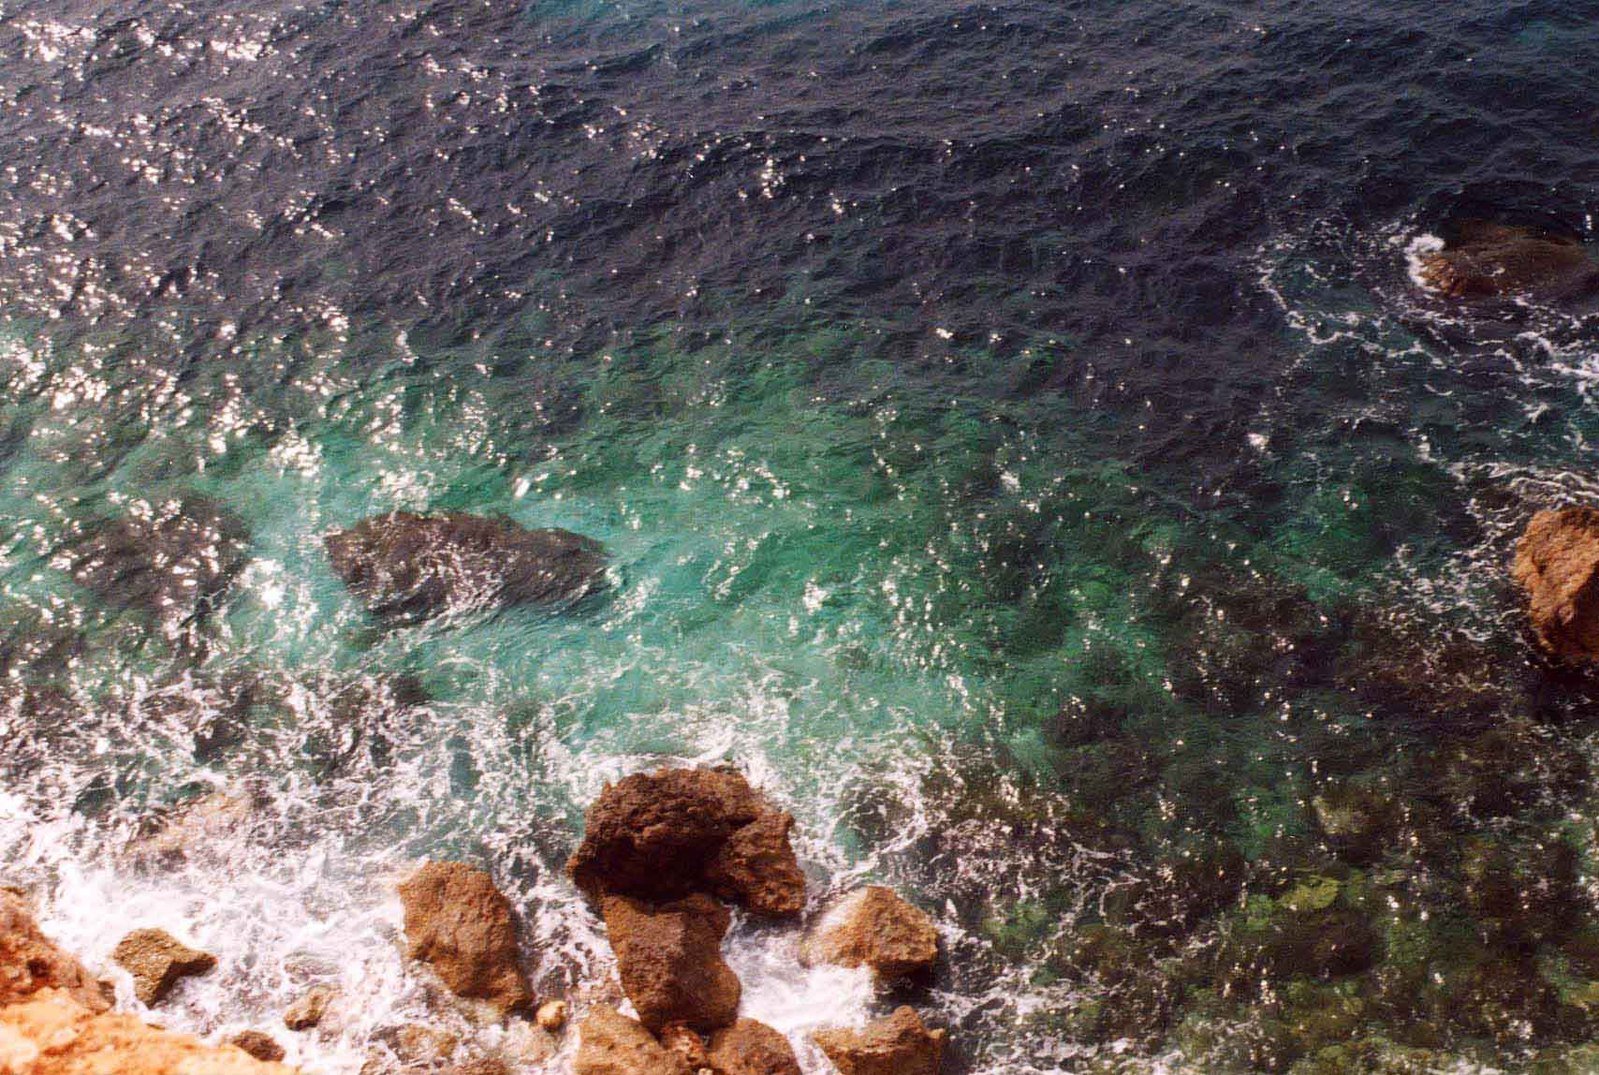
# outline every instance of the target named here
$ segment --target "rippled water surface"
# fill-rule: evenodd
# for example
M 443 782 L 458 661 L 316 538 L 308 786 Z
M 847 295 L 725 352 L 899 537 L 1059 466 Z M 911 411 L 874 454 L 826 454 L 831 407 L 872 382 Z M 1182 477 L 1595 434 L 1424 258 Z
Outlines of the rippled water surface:
M 266 1024 L 312 981 L 341 982 L 345 1011 L 316 1035 L 282 1035 L 309 1071 L 355 1073 L 375 1033 L 430 1009 L 429 984 L 401 958 L 393 883 L 419 857 L 450 855 L 489 865 L 523 910 L 540 992 L 578 995 L 612 969 L 602 931 L 560 873 L 588 803 L 608 779 L 662 762 L 736 763 L 795 814 L 814 899 L 868 878 L 892 883 L 939 918 L 947 966 L 912 1002 L 951 1031 L 954 1073 L 1599 1070 L 1599 788 L 1592 773 L 1599 680 L 1535 653 L 1504 570 L 1516 533 L 1538 507 L 1595 497 L 1599 316 L 1579 306 L 1460 310 L 1418 290 L 1409 262 L 1449 222 L 1486 216 L 1594 237 L 1599 180 L 1599 7 L 1587 2 L 887 3 L 334 2 L 253 4 L 0 1 L 0 880 L 30 887 L 52 932 L 99 967 L 127 928 L 162 924 L 222 957 L 219 973 L 184 987 L 159 1019 L 206 1035 Z M 609 595 L 572 611 L 484 610 L 397 628 L 373 622 L 331 571 L 321 536 L 390 508 L 473 511 L 593 535 L 613 554 Z M 792 934 L 737 923 L 729 948 L 752 1014 L 791 1034 L 809 1071 L 828 1070 L 804 1033 L 887 1010 L 860 976 L 798 966 Z M 219 788 L 253 804 L 181 866 L 153 868 L 141 850 L 162 811 Z M 160 520 L 186 520 L 191 567 L 136 569 Z M 110 583 L 83 566 L 109 547 Z

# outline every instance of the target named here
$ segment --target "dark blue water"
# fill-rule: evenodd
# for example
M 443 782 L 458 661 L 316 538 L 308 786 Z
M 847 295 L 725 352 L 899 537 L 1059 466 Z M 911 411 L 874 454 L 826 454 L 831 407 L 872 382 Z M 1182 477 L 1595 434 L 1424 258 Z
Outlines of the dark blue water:
M 952 1030 L 952 1072 L 1586 1070 L 1599 1068 L 1593 674 L 1537 655 L 1504 571 L 1516 533 L 1538 507 L 1592 499 L 1599 318 L 1579 305 L 1461 309 L 1418 288 L 1408 259 L 1456 221 L 1487 218 L 1595 239 L 1599 162 L 1599 6 L 1588 3 L 492 3 L 60 3 L 0 6 L 0 645 L 6 868 L 39 893 L 55 931 L 94 958 L 147 919 L 196 936 L 238 968 L 161 1018 L 210 1034 L 265 1018 L 307 981 L 340 978 L 366 1005 L 341 1031 L 295 1045 L 309 1068 L 355 1072 L 371 1034 L 426 1007 L 396 950 L 390 875 L 411 857 L 447 853 L 487 862 L 524 907 L 541 990 L 572 991 L 608 972 L 604 942 L 559 870 L 604 779 L 667 760 L 732 761 L 795 810 L 815 892 L 882 878 L 939 916 L 948 965 L 914 1004 Z M 575 617 L 515 611 L 386 631 L 366 618 L 327 567 L 321 534 L 393 507 L 491 512 L 593 534 L 615 557 L 613 597 Z M 140 599 L 163 561 L 96 588 L 75 564 L 119 519 L 210 519 L 200 544 L 225 579 L 201 609 Z M 792 1035 L 882 1008 L 864 984 L 791 969 L 790 940 L 752 930 L 732 941 L 753 1011 Z M 126 855 L 151 813 L 210 789 L 249 786 L 265 804 L 224 858 L 153 878 Z

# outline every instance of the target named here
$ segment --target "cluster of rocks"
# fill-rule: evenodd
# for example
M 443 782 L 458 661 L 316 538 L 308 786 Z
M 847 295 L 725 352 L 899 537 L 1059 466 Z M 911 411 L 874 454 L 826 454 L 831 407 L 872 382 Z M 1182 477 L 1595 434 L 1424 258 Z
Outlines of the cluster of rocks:
M 607 787 L 588 812 L 585 838 L 567 865 L 574 881 L 600 908 L 615 955 L 623 992 L 638 1015 L 635 1020 L 610 1007 L 598 1007 L 581 1024 L 576 1075 L 799 1075 L 799 1065 L 788 1039 L 768 1025 L 740 1016 L 741 982 L 722 957 L 721 945 L 732 919 L 722 900 L 764 919 L 797 919 L 806 908 L 805 879 L 790 843 L 792 816 L 774 808 L 737 772 L 720 769 L 666 769 L 631 776 Z M 807 958 L 852 967 L 868 967 L 883 981 L 926 976 L 938 958 L 938 935 L 929 917 L 887 889 L 873 885 L 848 896 L 823 915 L 802 946 Z M 844 1075 L 933 1075 L 941 1065 L 946 1033 L 927 1028 L 913 1008 L 905 1007 L 858 1030 L 845 1028 L 818 1031 L 811 1039 Z

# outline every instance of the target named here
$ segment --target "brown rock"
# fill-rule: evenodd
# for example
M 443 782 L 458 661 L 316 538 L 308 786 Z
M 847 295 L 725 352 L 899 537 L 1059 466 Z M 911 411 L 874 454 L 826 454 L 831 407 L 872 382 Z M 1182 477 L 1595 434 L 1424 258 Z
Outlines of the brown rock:
M 711 1031 L 735 1021 L 742 989 L 736 976 L 721 957 L 721 941 L 730 923 L 729 912 L 709 896 L 698 894 L 676 902 L 654 905 L 623 897 L 609 897 L 603 902 L 602 910 L 624 990 L 644 1025 L 654 1031 L 670 1023 L 681 1023 L 700 1031 Z
M 294 1070 L 279 1063 L 258 1060 L 231 1046 L 211 1047 L 191 1037 L 149 1027 L 131 1015 L 95 1013 L 59 990 L 47 989 L 25 1001 L 0 1009 L 0 1070 L 10 1075 L 294 1075 Z
M 613 1008 L 601 1006 L 595 1009 L 579 1027 L 580 1041 L 574 1064 L 575 1075 L 695 1075 L 682 1057 L 669 1051 L 658 1042 L 643 1025 L 622 1015 Z
M 670 1024 L 661 1028 L 657 1033 L 657 1037 L 664 1048 L 682 1058 L 691 1070 L 698 1072 L 707 1067 L 709 1063 L 705 1041 L 698 1032 L 682 1024 Z
M 708 865 L 707 876 L 717 894 L 738 904 L 759 915 L 782 918 L 798 916 L 805 908 L 805 880 L 789 839 L 794 818 L 786 812 L 772 810 L 732 832 Z
M 1592 289 L 1599 276 L 1599 267 L 1586 255 L 1582 243 L 1575 238 L 1541 233 L 1532 229 L 1482 222 L 1468 222 L 1458 227 L 1458 234 L 1441 249 L 1420 257 L 1420 275 L 1427 286 L 1453 298 L 1483 298 L 1524 294 L 1576 295 Z
M 437 1067 L 454 1056 L 460 1044 L 460 1036 L 454 1033 L 425 1025 L 412 1023 L 382 1028 L 373 1034 L 373 1039 L 387 1046 L 405 1067 Z
M 398 887 L 405 911 L 404 923 L 411 958 L 430 963 L 450 990 L 463 997 L 487 1001 L 503 1013 L 528 1008 L 534 999 L 531 987 L 520 966 L 515 925 L 510 904 L 484 871 L 459 863 L 428 863 Z
M 947 1035 L 944 1030 L 929 1030 L 914 1010 L 908 1007 L 900 1007 L 889 1017 L 872 1022 L 859 1030 L 835 1029 L 815 1032 L 812 1039 L 843 1075 L 935 1075 L 939 1071 Z
M 711 1038 L 708 1055 L 708 1065 L 716 1075 L 801 1075 L 801 1070 L 792 1047 L 786 1037 L 771 1027 L 752 1019 L 739 1019 L 733 1026 L 716 1032 Z
M 161 929 L 146 928 L 133 931 L 123 938 L 112 952 L 114 961 L 130 973 L 134 980 L 136 997 L 144 1004 L 153 1005 L 161 1001 L 182 978 L 203 975 L 215 967 L 217 961 L 213 955 L 186 946 Z
M 810 947 L 813 955 L 821 961 L 847 967 L 867 966 L 885 980 L 925 975 L 935 965 L 938 955 L 938 933 L 929 915 L 904 901 L 891 889 L 881 886 L 868 886 L 850 894 L 826 914 Z
M 285 1010 L 283 1017 L 284 1024 L 290 1030 L 301 1031 L 317 1027 L 324 1017 L 328 1007 L 336 995 L 336 991 L 331 987 L 324 985 L 314 986 Z
M 1511 573 L 1529 597 L 1531 622 L 1538 639 L 1548 650 L 1565 657 L 1599 658 L 1599 508 L 1569 507 L 1537 512 L 1520 538 Z
M 567 1021 L 569 1013 L 567 1002 L 560 1000 L 551 1000 L 540 1005 L 537 1010 L 535 1018 L 538 1025 L 545 1030 L 552 1033 L 561 1029 Z
M 254 1029 L 238 1032 L 227 1042 L 258 1060 L 273 1062 L 281 1061 L 286 1054 L 284 1049 L 268 1034 Z
M 102 1012 L 110 1006 L 103 988 L 76 959 L 42 934 L 23 896 L 8 890 L 0 890 L 0 1007 L 18 1002 L 45 988 L 58 989 L 92 1012 Z

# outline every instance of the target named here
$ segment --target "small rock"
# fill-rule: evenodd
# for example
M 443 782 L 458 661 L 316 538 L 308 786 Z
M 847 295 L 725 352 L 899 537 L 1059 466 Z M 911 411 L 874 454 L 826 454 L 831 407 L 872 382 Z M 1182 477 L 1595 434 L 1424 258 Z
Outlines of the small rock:
M 536 1014 L 536 1023 L 545 1030 L 553 1033 L 564 1027 L 569 1015 L 568 1006 L 565 1001 L 559 1000 L 544 1001 L 538 1008 Z
M 868 966 L 881 978 L 890 980 L 918 976 L 930 971 L 938 959 L 938 935 L 932 920 L 926 913 L 902 900 L 893 890 L 882 886 L 869 886 L 848 895 L 824 916 L 809 950 L 820 961 L 847 967 Z
M 413 1023 L 379 1029 L 373 1036 L 374 1040 L 388 1046 L 398 1060 L 407 1067 L 434 1067 L 442 1064 L 454 1056 L 460 1044 L 460 1035 L 425 1025 Z
M 947 1035 L 944 1030 L 929 1030 L 914 1010 L 908 1007 L 900 1007 L 889 1017 L 875 1021 L 858 1030 L 846 1029 L 823 1030 L 813 1034 L 812 1039 L 843 1075 L 936 1075 L 940 1068 Z
M 777 918 L 797 917 L 805 906 L 805 880 L 790 841 L 790 833 L 794 820 L 789 813 L 772 810 L 734 831 L 709 863 L 707 877 L 718 895 L 730 900 L 758 915 Z
M 60 990 L 91 1012 L 104 1012 L 110 1005 L 103 988 L 77 959 L 63 950 L 41 932 L 24 898 L 16 892 L 0 889 L 0 1007 L 18 1002 L 45 988 Z
M 411 958 L 429 963 L 448 987 L 459 996 L 488 1001 L 502 1013 L 529 1008 L 534 1000 L 532 989 L 520 966 L 515 923 L 510 905 L 486 872 L 461 863 L 429 862 L 398 887 L 405 910 L 405 927 Z
M 1538 512 L 1530 521 L 1519 542 L 1512 567 L 1512 576 L 1529 597 L 1531 625 L 1541 644 L 1556 655 L 1590 659 L 1599 658 L 1599 569 L 1599 508 L 1569 507 Z
M 624 989 L 644 1025 L 654 1031 L 670 1023 L 681 1023 L 698 1030 L 709 1031 L 731 1024 L 736 1018 L 741 992 L 739 980 L 721 957 L 721 941 L 730 923 L 730 913 L 713 899 L 701 894 L 668 904 L 653 905 L 623 897 L 608 897 L 601 906 Z
M 682 1024 L 670 1024 L 662 1028 L 657 1034 L 658 1041 L 669 1051 L 682 1058 L 689 1068 L 697 1072 L 709 1066 L 709 1060 L 704 1039 L 693 1029 Z
M 285 1059 L 285 1050 L 271 1036 L 263 1032 L 251 1029 L 239 1032 L 229 1039 L 228 1043 L 243 1051 L 256 1059 L 269 1062 L 276 1062 Z
M 716 1032 L 709 1042 L 708 1065 L 717 1075 L 801 1075 L 801 1069 L 791 1045 L 785 1036 L 769 1026 L 751 1019 L 739 1019 L 733 1026 Z
M 611 1007 L 595 1008 L 579 1028 L 580 1043 L 574 1063 L 574 1075 L 695 1075 L 682 1057 L 669 1051 L 640 1023 L 624 1016 Z
M 331 986 L 319 985 L 314 986 L 285 1010 L 283 1020 L 286 1027 L 291 1030 L 301 1031 L 317 1027 L 323 1019 L 329 1005 L 337 994 Z
M 217 962 L 214 956 L 182 944 L 165 931 L 158 929 L 139 929 L 130 933 L 121 940 L 113 951 L 113 960 L 134 978 L 136 996 L 146 1006 L 160 1002 L 183 977 L 203 975 L 215 967 Z

